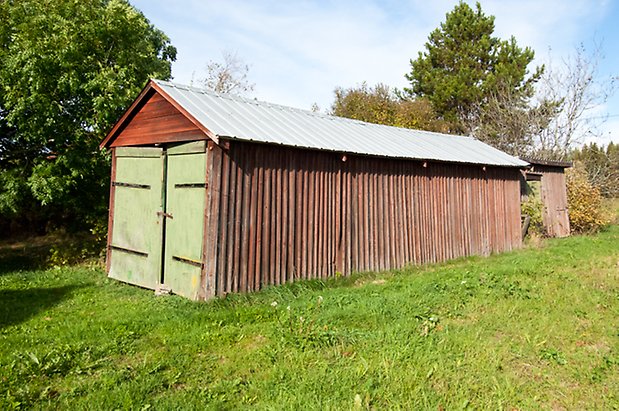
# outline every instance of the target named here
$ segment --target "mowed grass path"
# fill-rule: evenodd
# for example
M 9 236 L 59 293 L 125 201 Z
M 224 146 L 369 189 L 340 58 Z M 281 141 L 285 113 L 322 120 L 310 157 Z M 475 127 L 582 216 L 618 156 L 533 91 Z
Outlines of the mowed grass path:
M 471 258 L 440 265 L 361 275 L 324 282 L 303 282 L 250 295 L 237 295 L 207 303 L 195 303 L 174 296 L 156 297 L 151 292 L 106 279 L 102 269 L 84 266 L 43 270 L 20 270 L 32 261 L 5 248 L 0 255 L 0 408 L 143 409 L 394 409 L 610 409 L 619 407 L 619 226 L 613 226 L 601 234 L 546 241 L 540 246 L 486 258 Z

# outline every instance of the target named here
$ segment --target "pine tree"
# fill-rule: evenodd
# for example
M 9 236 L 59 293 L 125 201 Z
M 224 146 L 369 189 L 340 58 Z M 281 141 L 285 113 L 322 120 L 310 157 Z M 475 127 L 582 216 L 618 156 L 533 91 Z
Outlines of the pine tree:
M 447 121 L 458 123 L 461 132 L 470 133 L 478 120 L 483 109 L 490 99 L 499 96 L 507 96 L 519 106 L 523 106 L 533 93 L 534 82 L 538 81 L 544 69 L 539 67 L 530 76 L 527 68 L 535 56 L 532 49 L 519 47 L 514 37 L 506 41 L 494 36 L 494 17 L 485 15 L 478 2 L 474 11 L 467 3 L 460 2 L 451 12 L 447 13 L 445 21 L 429 35 L 424 52 L 420 52 L 417 59 L 410 61 L 412 71 L 405 76 L 410 82 L 410 87 L 404 90 L 411 96 L 429 98 L 437 114 Z

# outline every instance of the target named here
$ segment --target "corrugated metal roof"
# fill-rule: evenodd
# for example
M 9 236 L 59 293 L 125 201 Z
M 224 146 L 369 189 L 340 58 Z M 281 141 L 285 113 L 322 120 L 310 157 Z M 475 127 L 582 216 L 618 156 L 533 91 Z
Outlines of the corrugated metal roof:
M 471 137 L 456 136 L 438 133 L 373 124 L 355 120 L 327 115 L 234 96 L 216 94 L 205 90 L 155 79 L 156 84 L 199 122 L 219 137 L 223 138 L 277 144 L 288 146 L 376 156 L 515 167 L 526 167 L 528 163 L 505 153 Z

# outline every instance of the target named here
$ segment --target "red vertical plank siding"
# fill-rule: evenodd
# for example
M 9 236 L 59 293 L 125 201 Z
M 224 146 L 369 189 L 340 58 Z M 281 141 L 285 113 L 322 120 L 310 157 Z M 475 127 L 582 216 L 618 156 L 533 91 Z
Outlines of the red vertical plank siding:
M 347 262 L 346 273 L 349 274 L 354 270 L 353 265 L 353 240 L 354 218 L 353 213 L 357 206 L 353 207 L 353 199 L 355 198 L 353 178 L 353 172 L 349 169 L 346 175 L 347 177 L 347 218 L 346 222 L 347 230 L 347 237 L 346 252 Z
M 414 250 L 414 257 L 413 262 L 416 264 L 421 264 L 422 245 L 423 243 L 421 239 L 423 235 L 424 228 L 420 222 L 421 207 L 419 203 L 419 199 L 421 195 L 419 179 L 420 180 L 419 174 L 414 172 L 414 167 L 419 164 L 411 162 L 406 165 L 411 169 L 410 188 L 407 201 L 412 203 L 410 229 L 412 232 L 411 241 L 412 239 Z
M 417 257 L 416 264 L 423 264 L 425 253 L 425 249 L 427 242 L 428 235 L 426 230 L 428 221 L 423 218 L 425 214 L 425 209 L 424 205 L 428 202 L 420 200 L 425 197 L 425 188 L 423 183 L 427 181 L 425 177 L 425 168 L 420 167 L 414 177 L 415 187 L 413 193 L 413 201 L 415 205 L 415 220 L 413 225 L 413 229 L 415 233 L 415 238 L 417 250 Z
M 242 154 L 247 167 L 243 169 L 243 184 L 242 188 L 243 194 L 241 230 L 241 242 L 237 245 L 241 250 L 240 279 L 240 291 L 245 292 L 250 291 L 251 285 L 249 282 L 249 260 L 250 238 L 251 214 L 252 184 L 251 185 L 253 167 L 251 158 L 253 151 L 247 151 Z
M 335 193 L 334 178 L 334 170 L 331 157 L 326 160 L 326 173 L 325 171 L 326 190 L 325 194 L 326 200 L 326 224 L 324 228 L 325 230 L 325 249 L 327 261 L 326 264 L 326 276 L 331 276 L 334 274 L 333 269 L 334 256 L 333 249 L 334 236 L 333 232 L 335 212 L 334 207 L 334 197 Z
M 286 249 L 286 244 L 284 241 L 284 216 L 285 212 L 282 208 L 282 193 L 286 191 L 285 180 L 285 175 L 281 165 L 283 162 L 283 152 L 279 152 L 274 167 L 277 171 L 276 172 L 277 183 L 273 195 L 276 204 L 275 233 L 275 244 L 273 245 L 275 249 L 275 257 L 272 268 L 275 272 L 275 280 L 274 284 L 282 284 L 282 267 L 286 266 L 282 252 Z
M 252 240 L 252 249 L 254 250 L 253 269 L 253 273 L 254 280 L 253 285 L 253 289 L 259 289 L 262 283 L 261 280 L 261 266 L 262 244 L 262 232 L 264 228 L 262 219 L 264 210 L 263 205 L 264 173 L 264 167 L 258 164 L 254 170 L 254 179 L 257 183 L 257 188 L 253 189 L 257 196 L 254 202 L 256 204 L 255 217 L 255 225 Z
M 314 249 L 315 233 L 315 225 L 314 221 L 315 215 L 315 170 L 316 170 L 315 157 L 310 153 L 309 165 L 308 192 L 308 208 L 307 227 L 308 227 L 306 244 L 307 246 L 307 272 L 309 278 L 316 278 L 316 271 L 314 267 L 314 258 L 315 254 Z
M 301 278 L 307 279 L 311 277 L 308 268 L 309 257 L 308 256 L 310 250 L 309 243 L 309 207 L 310 202 L 309 197 L 309 170 L 311 166 L 308 160 L 306 151 L 305 156 L 306 158 L 303 164 L 310 166 L 310 167 L 304 169 L 302 174 L 303 182 L 302 218 L 302 223 L 300 228 L 302 228 L 301 242 L 304 246 L 300 247 L 299 250 L 301 254 L 301 262 L 300 266 L 301 274 Z
M 403 253 L 404 253 L 402 263 L 406 265 L 411 263 L 413 260 L 413 256 L 411 250 L 411 244 L 408 227 L 409 227 L 409 222 L 410 208 L 413 204 L 407 200 L 407 194 L 408 188 L 407 183 L 409 180 L 406 175 L 405 163 L 400 163 L 399 168 L 400 190 L 398 202 L 401 208 L 401 217 L 400 226 L 402 239 L 402 243 L 404 248 Z
M 384 209 L 383 213 L 384 217 L 384 228 L 382 232 L 384 236 L 385 248 L 385 265 L 386 269 L 390 269 L 394 263 L 393 258 L 395 253 L 392 244 L 392 240 L 395 233 L 393 227 L 393 213 L 391 206 L 392 199 L 395 194 L 392 190 L 391 185 L 391 162 L 384 162 L 382 167 L 383 171 L 382 177 L 383 181 L 383 185 L 381 193 L 384 203 Z
M 374 237 L 376 238 L 377 246 L 377 250 L 376 257 L 378 264 L 376 268 L 378 270 L 385 270 L 384 257 L 385 257 L 383 237 L 384 239 L 383 215 L 384 217 L 383 208 L 383 198 L 381 194 L 382 182 L 382 177 L 379 171 L 372 174 L 375 180 L 373 201 L 374 203 L 372 207 L 374 211 L 374 216 L 375 220 L 373 225 L 374 231 Z
M 221 236 L 226 238 L 230 227 L 230 221 L 234 221 L 228 215 L 230 203 L 229 199 L 230 189 L 230 156 L 222 156 L 221 186 L 221 190 L 219 198 L 220 204 L 220 217 L 219 221 L 222 222 L 219 226 Z M 218 275 L 216 280 L 217 286 L 215 293 L 220 295 L 226 293 L 227 267 L 227 258 L 228 256 L 226 246 L 228 242 L 222 242 L 222 247 L 218 247 L 217 258 L 221 275 Z
M 319 218 L 317 219 L 318 233 L 318 241 L 317 252 L 319 256 L 318 265 L 318 270 L 320 279 L 328 277 L 327 270 L 328 261 L 326 252 L 327 244 L 326 231 L 328 214 L 332 211 L 328 209 L 327 202 L 327 185 L 326 176 L 327 174 L 325 158 L 320 158 L 318 167 L 319 171 L 317 178 L 317 182 L 319 187 L 318 192 L 320 193 L 318 201 L 319 211 Z
M 270 183 L 271 187 L 270 198 L 270 234 L 268 243 L 269 251 L 269 265 L 264 269 L 268 269 L 270 273 L 269 280 L 269 284 L 278 284 L 277 268 L 281 265 L 277 259 L 277 250 L 279 249 L 281 244 L 278 239 L 277 235 L 277 231 L 280 225 L 278 221 L 278 216 L 280 212 L 277 207 L 277 198 L 278 194 L 281 190 L 278 168 L 271 164 Z
M 272 202 L 271 197 L 271 185 L 273 180 L 271 176 L 271 166 L 267 163 L 264 168 L 263 187 L 263 207 L 258 210 L 263 214 L 262 221 L 262 235 L 260 251 L 261 251 L 261 259 L 260 264 L 261 280 L 260 285 L 262 286 L 270 284 L 273 284 L 273 279 L 272 272 L 269 267 L 269 263 L 271 244 L 275 243 L 270 241 L 271 229 L 271 206 Z
M 304 171 L 301 167 L 295 168 L 296 188 L 296 205 L 295 210 L 296 214 L 295 219 L 295 224 L 293 232 L 294 240 L 294 246 L 293 250 L 294 256 L 294 275 L 293 280 L 301 279 L 303 278 L 302 267 L 302 257 L 305 246 L 303 240 L 303 229 L 304 221 L 303 214 L 305 202 L 303 198 L 304 192 L 303 179 L 304 175 Z M 298 155 L 300 165 L 304 162 L 305 152 Z
M 233 287 L 232 291 L 236 292 L 241 291 L 241 281 L 239 269 L 241 265 L 242 234 L 241 227 L 243 212 L 242 208 L 243 202 L 244 174 L 243 170 L 240 166 L 238 159 L 235 157 L 236 189 L 235 213 L 234 228 L 234 241 L 227 246 L 234 252 L 234 260 L 233 264 L 230 268 L 230 274 L 233 280 Z M 237 148 L 234 144 L 232 147 Z
M 320 266 L 321 256 L 320 250 L 321 240 L 321 233 L 322 229 L 321 222 L 321 216 L 323 212 L 321 204 L 322 192 L 320 181 L 321 171 L 321 167 L 320 156 L 315 156 L 312 152 L 312 163 L 313 169 L 311 175 L 311 183 L 312 187 L 311 194 L 312 209 L 311 222 L 311 269 L 313 278 L 318 278 L 322 277 L 321 264 Z
M 438 212 L 436 206 L 437 194 L 435 189 L 436 177 L 430 173 L 428 168 L 428 178 L 425 185 L 426 192 L 425 194 L 427 201 L 423 200 L 425 207 L 425 213 L 423 218 L 426 222 L 427 220 L 426 227 L 427 238 L 431 241 L 425 242 L 425 246 L 429 254 L 423 257 L 429 262 L 436 262 L 436 249 L 440 247 L 437 240 L 436 231 L 436 217 Z M 431 214 L 430 210 L 434 210 L 435 212 Z
M 402 177 L 401 162 L 397 162 L 393 164 L 394 175 L 393 179 L 394 183 L 394 214 L 395 218 L 394 223 L 396 234 L 394 244 L 396 250 L 395 267 L 401 267 L 405 265 L 407 260 L 405 255 L 406 239 L 403 234 L 403 228 L 402 224 L 404 220 L 403 213 L 403 209 L 402 188 L 403 190 Z
M 377 198 L 378 197 L 377 190 L 377 182 L 378 178 L 376 173 L 368 172 L 368 178 L 370 182 L 370 190 L 371 194 L 368 199 L 368 211 L 370 215 L 369 224 L 369 245 L 370 257 L 369 261 L 371 270 L 382 270 L 380 248 L 380 240 L 379 233 L 380 229 L 378 220 L 379 210 Z
M 230 292 L 256 290 L 267 285 L 307 278 L 322 278 L 332 276 L 337 272 L 348 275 L 352 272 L 396 268 L 411 264 L 423 264 L 474 254 L 506 251 L 520 247 L 519 169 L 447 164 L 405 160 L 391 160 L 348 155 L 344 162 L 341 154 L 231 141 L 229 151 L 219 150 L 209 163 L 209 191 L 216 188 L 213 200 L 209 199 L 208 254 L 217 257 L 211 262 L 206 258 L 206 270 L 214 279 L 211 293 L 220 295 Z
M 360 243 L 360 247 L 363 257 L 359 265 L 359 271 L 372 269 L 372 264 L 370 263 L 371 253 L 370 254 L 371 247 L 369 237 L 370 215 L 368 206 L 371 192 L 369 186 L 369 181 L 367 169 L 365 166 L 365 159 L 360 159 L 361 169 L 358 171 L 361 176 L 359 195 L 359 201 L 362 208 L 360 222 L 362 233 L 362 238 Z
M 282 214 L 279 217 L 279 226 L 278 230 L 279 236 L 279 242 L 280 246 L 277 246 L 277 252 L 279 255 L 279 264 L 275 267 L 279 274 L 278 284 L 284 284 L 286 281 L 286 272 L 288 265 L 287 257 L 288 249 L 288 209 L 287 204 L 289 204 L 288 196 L 289 186 L 289 171 L 285 154 L 282 152 L 279 159 L 281 166 L 279 173 L 281 181 L 281 190 L 276 195 L 278 199 L 278 208 Z

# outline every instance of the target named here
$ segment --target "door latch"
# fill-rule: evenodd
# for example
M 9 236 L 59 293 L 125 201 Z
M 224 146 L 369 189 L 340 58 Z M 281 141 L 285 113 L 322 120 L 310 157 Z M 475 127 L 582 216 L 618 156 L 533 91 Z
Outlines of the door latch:
M 168 218 L 173 219 L 173 215 L 172 214 L 161 211 L 158 211 L 157 214 L 158 216 Z

